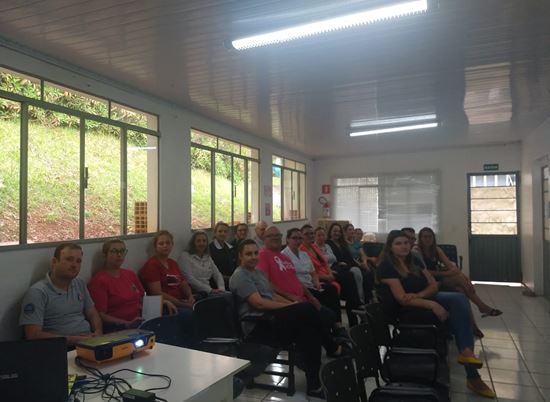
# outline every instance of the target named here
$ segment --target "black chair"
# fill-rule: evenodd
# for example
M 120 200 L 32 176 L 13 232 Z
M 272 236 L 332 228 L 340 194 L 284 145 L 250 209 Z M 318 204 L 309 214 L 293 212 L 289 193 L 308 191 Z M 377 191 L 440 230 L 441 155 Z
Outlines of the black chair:
M 363 249 L 363 250 L 367 257 L 378 257 L 381 253 L 384 247 L 384 243 L 372 242 L 366 242 L 362 245 Z
M 174 346 L 183 347 L 188 347 L 192 345 L 192 341 L 189 337 L 188 333 L 185 330 L 183 319 L 177 315 L 165 315 L 144 322 L 140 325 L 139 329 L 149 330 L 154 332 L 156 337 L 156 342 L 162 343 Z
M 360 393 L 356 378 L 355 370 L 352 358 L 348 357 L 342 357 L 328 362 L 323 365 L 321 369 L 321 380 L 327 402 L 361 402 Z
M 220 295 L 208 297 L 195 303 L 194 310 L 197 337 L 200 341 L 202 350 L 214 353 L 237 357 L 251 361 L 251 366 L 241 372 L 240 376 L 249 388 L 261 388 L 285 392 L 292 396 L 295 392 L 294 365 L 294 349 L 287 346 L 289 359 L 279 358 L 280 351 L 284 349 L 281 345 L 265 344 L 260 339 L 256 340 L 244 337 L 241 330 L 236 305 L 235 297 L 228 292 Z M 283 386 L 255 382 L 254 378 L 263 373 L 288 378 L 288 386 Z M 288 365 L 288 372 L 275 371 L 266 368 L 273 363 Z M 250 317 L 247 321 L 264 321 L 263 317 Z
M 452 262 L 454 262 L 462 271 L 463 265 L 463 257 L 461 254 L 459 257 L 456 245 L 448 244 L 438 244 L 438 245 L 441 249 Z

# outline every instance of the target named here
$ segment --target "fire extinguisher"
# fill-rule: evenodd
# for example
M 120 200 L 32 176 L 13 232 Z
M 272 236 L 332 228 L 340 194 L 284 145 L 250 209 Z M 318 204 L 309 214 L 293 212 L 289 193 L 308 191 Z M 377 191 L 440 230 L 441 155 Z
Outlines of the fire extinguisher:
M 331 214 L 330 209 L 330 204 L 326 198 L 322 196 L 318 199 L 319 202 L 322 206 L 322 214 L 323 218 L 330 218 Z

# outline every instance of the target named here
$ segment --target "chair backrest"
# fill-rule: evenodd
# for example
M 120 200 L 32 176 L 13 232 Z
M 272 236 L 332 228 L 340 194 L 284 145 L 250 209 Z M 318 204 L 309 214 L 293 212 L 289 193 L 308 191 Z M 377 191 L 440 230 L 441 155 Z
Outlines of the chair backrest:
M 456 245 L 448 244 L 438 244 L 438 245 L 448 258 L 458 266 L 459 266 L 459 261 L 457 249 Z
M 207 338 L 239 338 L 240 334 L 236 320 L 234 296 L 230 293 L 222 293 L 222 294 L 211 296 L 196 302 L 193 308 L 194 312 L 194 317 L 198 340 L 203 340 Z
M 365 323 L 354 326 L 350 329 L 349 334 L 353 344 L 353 353 L 356 361 L 357 377 L 362 379 L 371 378 L 378 378 L 381 363 L 379 349 L 376 343 L 373 332 L 369 323 Z
M 372 242 L 365 242 L 362 247 L 363 247 L 363 250 L 368 257 L 378 257 L 381 253 L 383 249 L 384 245 L 384 243 Z
M 154 332 L 156 337 L 156 342 L 162 343 L 175 346 L 184 347 L 188 346 L 190 341 L 185 331 L 184 320 L 178 315 L 167 315 L 151 319 L 144 322 L 140 325 L 139 329 L 149 330 Z
M 359 388 L 357 384 L 355 371 L 352 358 L 348 357 L 342 357 L 325 363 L 321 369 L 321 380 L 326 396 L 326 402 L 360 402 Z

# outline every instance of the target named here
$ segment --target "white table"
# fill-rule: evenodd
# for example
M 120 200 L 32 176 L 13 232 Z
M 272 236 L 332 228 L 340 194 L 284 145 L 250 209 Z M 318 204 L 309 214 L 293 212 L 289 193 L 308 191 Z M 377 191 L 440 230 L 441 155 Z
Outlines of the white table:
M 172 382 L 169 389 L 153 391 L 158 396 L 170 402 L 226 402 L 233 401 L 233 375 L 249 365 L 249 361 L 157 343 L 153 349 L 148 351 L 137 353 L 133 359 L 125 358 L 108 363 L 98 365 L 84 361 L 84 364 L 99 368 L 104 374 L 124 368 L 140 371 L 145 373 L 170 375 Z M 128 372 L 116 373 L 116 377 L 125 379 L 135 388 L 142 390 L 166 385 L 166 381 L 158 378 L 153 378 Z M 68 374 L 88 374 L 75 364 L 76 351 L 70 351 L 68 355 Z M 103 401 L 99 394 L 87 395 L 86 401 Z

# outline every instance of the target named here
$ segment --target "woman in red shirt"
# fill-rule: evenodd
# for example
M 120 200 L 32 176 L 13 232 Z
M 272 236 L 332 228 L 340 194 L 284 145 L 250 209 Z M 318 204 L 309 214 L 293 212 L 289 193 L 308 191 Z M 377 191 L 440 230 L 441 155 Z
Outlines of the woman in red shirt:
M 139 276 L 148 294 L 153 295 L 162 295 L 163 298 L 171 302 L 181 311 L 182 309 L 187 310 L 191 309 L 195 301 L 190 287 L 180 270 L 177 262 L 169 257 L 173 247 L 173 237 L 171 233 L 165 230 L 161 230 L 154 238 L 153 244 L 154 244 L 155 255 L 148 259 L 140 271 Z

